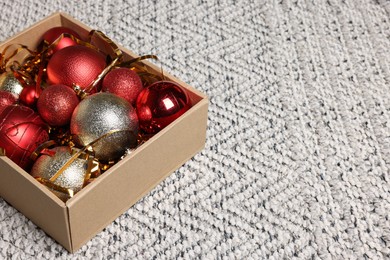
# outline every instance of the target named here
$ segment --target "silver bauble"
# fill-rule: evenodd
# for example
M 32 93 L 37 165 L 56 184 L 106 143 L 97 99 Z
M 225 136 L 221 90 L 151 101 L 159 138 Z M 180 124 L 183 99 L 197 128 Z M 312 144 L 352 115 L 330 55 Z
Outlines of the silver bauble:
M 36 161 L 33 166 L 31 171 L 31 175 L 35 178 L 40 178 L 48 180 L 56 174 L 61 168 L 64 164 L 68 162 L 72 155 L 70 147 L 64 146 L 60 146 L 49 150 L 56 153 L 52 156 L 42 154 Z M 81 190 L 84 184 L 85 176 L 87 172 L 88 166 L 88 161 L 84 159 L 77 158 L 67 167 L 61 175 L 52 183 L 66 189 L 71 189 L 75 193 Z M 60 199 L 65 200 L 69 198 L 67 194 L 51 189 Z
M 96 158 L 100 160 L 107 161 L 118 159 L 126 152 L 126 149 L 136 146 L 137 142 L 138 127 L 138 118 L 135 109 L 124 99 L 116 95 L 109 93 L 96 93 L 82 100 L 76 108 L 73 113 L 71 121 L 70 129 L 76 143 L 81 146 L 85 146 L 99 139 L 92 147 Z M 107 134 L 106 138 L 100 138 Z
M 19 80 L 15 78 L 14 74 L 12 72 L 8 72 L 0 75 L 0 91 L 3 91 L 8 92 L 14 95 L 16 97 L 14 98 L 19 98 L 20 95 L 23 89 L 23 86 Z

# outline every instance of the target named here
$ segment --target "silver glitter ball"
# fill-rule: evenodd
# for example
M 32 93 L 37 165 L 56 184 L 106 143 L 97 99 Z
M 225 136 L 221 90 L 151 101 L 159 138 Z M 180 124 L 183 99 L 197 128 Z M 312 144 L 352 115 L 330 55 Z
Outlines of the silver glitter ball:
M 109 93 L 97 93 L 83 99 L 76 108 L 73 113 L 71 121 L 70 129 L 76 143 L 81 146 L 85 146 L 101 138 L 101 139 L 92 145 L 93 150 L 97 159 L 105 161 L 109 161 L 119 159 L 126 151 L 129 148 L 135 147 L 137 143 L 137 136 L 139 127 L 138 122 L 138 118 L 135 109 L 124 99 L 116 95 Z M 108 136 L 100 138 L 108 133 Z
M 13 94 L 18 99 L 23 89 L 23 85 L 21 84 L 19 80 L 17 80 L 12 72 L 8 72 L 0 75 L 0 91 L 4 91 Z
M 56 174 L 64 164 L 68 162 L 72 155 L 70 147 L 64 146 L 60 146 L 49 150 L 56 153 L 52 156 L 44 154 L 39 157 L 34 164 L 31 171 L 31 175 L 35 178 L 40 178 L 48 180 Z M 71 189 L 75 193 L 81 190 L 84 184 L 85 175 L 87 171 L 88 167 L 88 161 L 83 159 L 78 158 L 70 164 L 58 178 L 52 183 L 66 189 Z M 61 198 L 59 199 L 65 200 L 69 197 L 65 194 L 54 190 L 51 191 Z

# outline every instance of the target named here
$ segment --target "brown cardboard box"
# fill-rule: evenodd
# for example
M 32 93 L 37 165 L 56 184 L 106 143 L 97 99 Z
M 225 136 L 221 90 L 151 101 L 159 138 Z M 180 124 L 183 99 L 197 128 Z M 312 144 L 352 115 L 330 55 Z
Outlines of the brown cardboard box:
M 119 162 L 97 179 L 65 203 L 59 199 L 45 187 L 6 157 L 0 157 L 0 196 L 4 199 L 72 253 L 77 250 L 146 194 L 170 174 L 193 156 L 204 147 L 206 130 L 208 101 L 206 96 L 183 82 L 168 74 L 164 74 L 168 79 L 177 82 L 186 88 L 193 102 L 193 107 L 183 115 L 149 140 L 124 159 Z M 12 43 L 22 43 L 34 49 L 38 45 L 40 36 L 50 28 L 58 26 L 67 26 L 78 32 L 82 37 L 87 35 L 91 29 L 83 24 L 64 13 L 56 13 L 15 36 L 0 45 L 0 50 Z M 138 57 L 133 53 L 121 47 L 128 59 Z M 161 70 L 148 62 L 142 62 L 157 73 Z

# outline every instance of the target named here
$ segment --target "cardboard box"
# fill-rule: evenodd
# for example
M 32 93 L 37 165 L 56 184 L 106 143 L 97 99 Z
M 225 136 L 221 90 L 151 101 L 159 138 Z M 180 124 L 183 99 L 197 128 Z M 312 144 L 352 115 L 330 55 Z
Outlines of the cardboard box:
M 192 108 L 125 158 L 119 162 L 65 203 L 58 198 L 44 186 L 6 157 L 0 157 L 0 196 L 4 199 L 72 253 L 76 251 L 115 219 L 122 214 L 163 180 L 203 148 L 205 143 L 207 118 L 208 100 L 206 96 L 183 82 L 164 72 L 167 79 L 177 82 L 186 88 L 193 103 Z M 0 52 L 6 46 L 12 43 L 22 43 L 34 49 L 38 46 L 41 35 L 50 28 L 58 26 L 64 26 L 72 28 L 83 37 L 92 29 L 63 13 L 56 13 L 0 44 Z M 138 57 L 133 52 L 120 47 L 128 59 Z M 161 72 L 159 68 L 147 61 L 142 62 L 157 73 Z

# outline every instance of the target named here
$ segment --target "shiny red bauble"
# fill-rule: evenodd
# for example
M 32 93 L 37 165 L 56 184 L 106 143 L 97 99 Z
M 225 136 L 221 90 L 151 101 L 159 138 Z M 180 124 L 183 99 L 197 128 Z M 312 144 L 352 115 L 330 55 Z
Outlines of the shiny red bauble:
M 4 109 L 9 106 L 16 103 L 17 101 L 16 97 L 12 94 L 8 92 L 4 91 L 0 91 L 0 115 Z
M 12 105 L 5 108 L 3 112 L 0 115 L 0 147 L 4 148 L 7 156 L 9 158 L 25 170 L 31 166 L 32 162 L 30 158 L 31 155 L 39 145 L 49 140 L 49 137 L 46 125 L 37 113 L 36 113 L 31 109 L 24 106 Z
M 77 32 L 71 29 L 64 27 L 54 27 L 45 32 L 42 38 L 42 40 L 47 42 L 45 43 L 49 45 L 51 44 L 59 37 L 64 33 L 66 33 L 80 39 L 80 37 Z M 63 37 L 56 45 L 53 49 L 53 53 L 57 52 L 57 51 L 66 47 L 71 46 L 78 45 L 75 41 L 68 37 Z
M 117 95 L 127 100 L 130 104 L 134 106 L 137 98 L 139 94 L 143 89 L 143 85 L 141 79 L 136 72 L 127 68 L 118 68 L 109 72 L 105 77 L 102 83 L 102 92 L 109 92 Z
M 72 89 L 65 85 L 59 85 L 52 85 L 43 90 L 37 103 L 37 108 L 40 115 L 50 126 L 63 126 L 69 124 L 73 112 L 79 102 L 79 99 L 76 94 Z
M 179 117 L 191 107 L 191 102 L 187 93 L 183 88 L 174 82 L 166 81 L 158 81 L 145 88 L 139 95 L 137 99 L 136 105 L 140 128 L 147 133 L 156 133 L 165 127 Z
M 61 84 L 71 86 L 74 84 L 78 85 L 82 89 L 87 88 L 97 77 L 104 69 L 106 65 L 105 57 L 95 50 L 81 45 L 70 46 L 60 50 L 54 54 L 49 61 L 47 67 L 47 73 L 48 81 L 52 84 Z
M 35 85 L 28 85 L 24 87 L 19 97 L 20 101 L 25 105 L 31 107 L 33 107 L 36 103 L 39 96 L 39 93 L 38 93 Z

